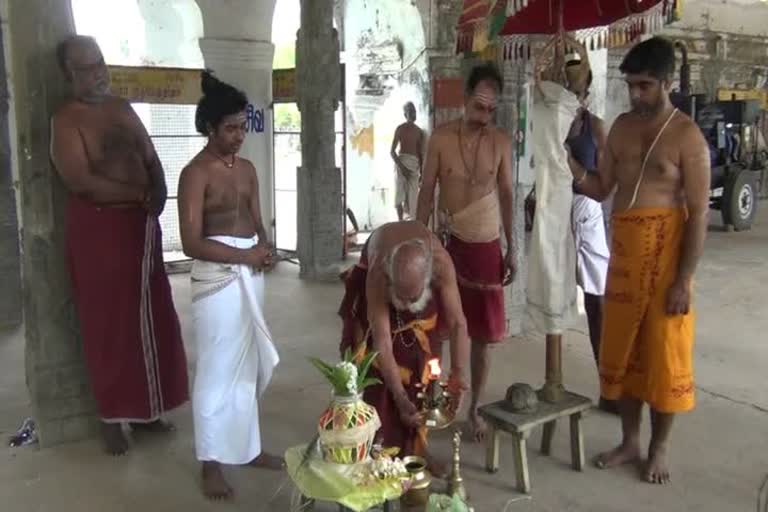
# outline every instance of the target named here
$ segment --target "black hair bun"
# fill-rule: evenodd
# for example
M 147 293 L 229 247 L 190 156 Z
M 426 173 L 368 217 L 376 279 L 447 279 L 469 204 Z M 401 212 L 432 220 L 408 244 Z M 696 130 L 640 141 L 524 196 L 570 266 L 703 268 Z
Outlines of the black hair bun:
M 222 119 L 226 116 L 241 112 L 246 109 L 248 102 L 246 95 L 241 91 L 231 85 L 221 81 L 215 76 L 211 70 L 206 69 L 201 74 L 201 87 L 203 94 L 198 103 L 195 118 L 195 125 L 198 132 L 202 135 L 210 135 L 211 129 L 217 128 Z
M 201 88 L 204 96 L 220 94 L 223 88 L 225 90 L 229 88 L 229 87 L 214 76 L 213 72 L 210 70 L 204 70 L 201 74 Z

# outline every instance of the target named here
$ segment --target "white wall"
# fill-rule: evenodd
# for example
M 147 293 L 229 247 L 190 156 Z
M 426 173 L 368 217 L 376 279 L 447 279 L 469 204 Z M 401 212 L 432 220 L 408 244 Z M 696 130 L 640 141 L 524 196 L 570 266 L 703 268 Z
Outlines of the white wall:
M 374 227 L 396 218 L 394 203 L 394 166 L 389 154 L 392 137 L 397 126 L 404 121 L 402 107 L 407 100 L 416 104 L 417 122 L 423 129 L 428 127 L 429 112 L 427 66 L 423 25 L 418 9 L 410 0 L 347 0 L 344 11 L 344 44 L 346 60 L 347 133 L 347 204 L 353 211 L 362 227 Z M 394 63 L 385 56 L 391 56 L 399 43 L 402 49 L 402 58 L 394 64 L 398 72 L 387 82 L 388 88 L 381 97 L 357 93 L 360 73 L 376 71 L 376 65 L 371 63 L 377 59 L 386 60 L 378 70 L 389 75 Z M 372 132 L 373 144 L 366 143 Z
M 683 5 L 682 18 L 677 25 L 694 29 L 758 36 L 768 36 L 768 4 L 760 0 L 684 0 Z
M 754 86 L 751 82 L 753 71 L 759 67 L 765 75 L 768 64 L 768 44 L 765 39 L 768 35 L 768 3 L 756 0 L 684 0 L 681 19 L 660 31 L 659 35 L 687 42 L 693 92 L 713 94 L 717 87 L 732 87 L 740 83 L 748 87 Z M 626 86 L 618 68 L 628 48 L 610 50 L 608 60 L 608 81 L 606 103 L 606 120 L 609 124 L 621 113 L 629 108 Z M 673 87 L 677 86 L 677 78 Z

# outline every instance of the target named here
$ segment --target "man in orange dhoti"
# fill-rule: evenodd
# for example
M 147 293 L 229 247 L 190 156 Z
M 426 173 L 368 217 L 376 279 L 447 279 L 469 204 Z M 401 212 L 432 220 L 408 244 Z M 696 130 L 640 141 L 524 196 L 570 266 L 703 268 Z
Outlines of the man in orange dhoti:
M 341 351 L 351 348 L 359 353 L 375 349 L 379 354 L 374 363 L 374 374 L 384 383 L 366 389 L 364 400 L 376 408 L 382 424 L 378 439 L 387 447 L 400 447 L 400 456 L 423 452 L 425 438 L 415 404 L 417 383 L 424 383 L 426 364 L 432 353 L 431 344 L 440 340 L 436 336 L 438 323 L 449 331 L 451 346 L 451 366 L 448 383 L 450 390 L 460 399 L 464 389 L 464 367 L 468 361 L 469 342 L 453 265 L 450 257 L 433 234 L 419 222 L 408 221 L 387 224 L 374 231 L 365 246 L 359 263 L 344 275 L 346 291 L 339 313 L 343 320 Z
M 626 77 L 633 109 L 617 119 L 608 137 L 606 156 L 600 163 L 598 175 L 590 175 L 570 157 L 569 161 L 577 189 L 593 199 L 602 200 L 617 186 L 612 219 L 612 244 L 605 298 L 600 364 L 601 390 L 606 399 L 621 399 L 623 440 L 616 449 L 599 455 L 595 462 L 601 469 L 640 460 L 639 431 L 643 403 L 648 403 L 651 409 L 652 433 L 643 477 L 650 483 L 666 483 L 671 479 L 666 459 L 669 437 L 675 414 L 694 408 L 693 356 L 694 318 L 691 302 L 693 276 L 702 251 L 707 228 L 710 173 L 708 147 L 699 129 L 691 119 L 672 106 L 668 93 L 675 67 L 674 47 L 663 38 L 654 38 L 637 45 L 628 53 L 620 68 Z

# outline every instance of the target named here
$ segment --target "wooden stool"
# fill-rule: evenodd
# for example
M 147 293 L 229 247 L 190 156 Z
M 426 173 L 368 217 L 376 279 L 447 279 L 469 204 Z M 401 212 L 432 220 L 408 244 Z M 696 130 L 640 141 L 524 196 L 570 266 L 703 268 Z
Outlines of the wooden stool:
M 584 452 L 581 422 L 584 413 L 593 407 L 591 399 L 566 391 L 561 401 L 557 403 L 549 403 L 540 401 L 535 411 L 528 413 L 513 413 L 504 408 L 504 400 L 479 407 L 479 413 L 489 426 L 486 451 L 486 471 L 494 473 L 499 469 L 499 437 L 501 430 L 509 433 L 513 436 L 517 490 L 523 493 L 530 494 L 531 484 L 528 468 L 526 443 L 532 430 L 540 424 L 544 427 L 541 444 L 541 454 L 550 455 L 551 444 L 555 431 L 557 419 L 568 416 L 570 420 L 570 428 L 572 467 L 577 471 L 582 471 L 584 464 Z

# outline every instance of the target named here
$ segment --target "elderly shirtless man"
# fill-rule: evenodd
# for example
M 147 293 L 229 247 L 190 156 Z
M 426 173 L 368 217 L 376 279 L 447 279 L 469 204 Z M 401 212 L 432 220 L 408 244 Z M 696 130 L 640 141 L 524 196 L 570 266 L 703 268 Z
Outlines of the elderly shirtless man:
M 502 87 L 502 79 L 497 69 L 488 63 L 474 68 L 467 81 L 464 118 L 435 129 L 429 143 L 418 208 L 417 219 L 426 225 L 432 212 L 435 185 L 439 184 L 440 233 L 455 266 L 463 308 L 471 338 L 472 384 L 469 417 L 474 440 L 482 440 L 487 427 L 476 412 L 489 374 L 489 345 L 502 341 L 506 332 L 503 286 L 511 282 L 515 272 L 512 234 L 513 218 L 513 183 L 511 161 L 511 140 L 492 121 Z M 506 258 L 502 258 L 499 231 L 499 216 L 502 220 L 507 248 Z
M 195 259 L 191 272 L 193 325 L 198 351 L 193 396 L 193 412 L 197 458 L 202 462 L 203 493 L 210 499 L 227 499 L 233 494 L 223 475 L 220 464 L 249 465 L 280 470 L 283 461 L 262 451 L 257 401 L 268 385 L 278 357 L 262 312 L 264 297 L 264 273 L 272 264 L 273 252 L 262 220 L 257 173 L 251 162 L 237 155 L 245 137 L 247 98 L 241 92 L 204 71 L 202 81 L 203 96 L 196 109 L 196 129 L 208 138 L 207 146 L 182 171 L 179 188 L 179 216 L 184 253 Z
M 62 42 L 57 50 L 60 66 L 75 96 L 63 104 L 52 119 L 51 159 L 69 192 L 67 215 L 67 252 L 73 296 L 79 319 L 86 362 L 108 452 L 118 456 L 129 448 L 120 423 L 128 422 L 136 430 L 167 431 L 172 427 L 160 420 L 163 414 L 183 404 L 188 398 L 186 359 L 162 254 L 162 238 L 158 219 L 166 200 L 166 186 L 162 167 L 151 141 L 139 118 L 127 102 L 110 94 L 108 71 L 98 45 L 91 37 L 75 36 Z
M 423 161 L 425 136 L 423 130 L 416 125 L 416 108 L 412 102 L 407 102 L 404 107 L 404 115 L 407 120 L 396 129 L 392 143 L 391 156 L 395 163 L 396 179 L 396 186 L 395 203 L 399 221 L 403 221 L 405 212 L 413 218 L 416 214 L 417 199 Z
M 400 447 L 400 456 L 424 452 L 426 439 L 415 407 L 416 383 L 425 383 L 426 362 L 433 356 L 438 322 L 450 332 L 451 363 L 448 383 L 449 389 L 460 398 L 464 390 L 464 369 L 468 358 L 469 342 L 453 264 L 450 257 L 434 235 L 421 223 L 413 221 L 384 224 L 372 233 L 363 250 L 360 262 L 344 275 L 346 291 L 339 313 L 343 320 L 341 351 L 351 348 L 362 353 L 370 349 L 380 353 L 374 364 L 377 375 L 384 383 L 365 390 L 364 400 L 376 408 L 381 420 L 381 441 L 385 447 Z M 435 475 L 444 476 L 444 468 L 429 461 Z
M 694 387 L 692 361 L 694 334 L 694 317 L 691 305 L 694 272 L 702 252 L 707 229 L 710 173 L 708 147 L 698 127 L 689 117 L 677 111 L 670 102 L 669 92 L 675 67 L 674 49 L 671 42 L 657 37 L 638 44 L 626 56 L 620 68 L 625 75 L 633 110 L 619 117 L 610 131 L 604 158 L 599 162 L 597 174 L 588 173 L 573 157 L 569 160 L 577 190 L 600 202 L 617 186 L 612 218 L 612 244 L 605 298 L 600 364 L 601 390 L 606 399 L 622 399 L 621 407 L 623 438 L 619 447 L 598 457 L 595 463 L 603 468 L 640 461 L 639 432 L 643 402 L 650 405 L 652 431 L 644 477 L 650 483 L 667 483 L 670 479 L 667 461 L 668 441 L 675 414 L 694 408 Z

